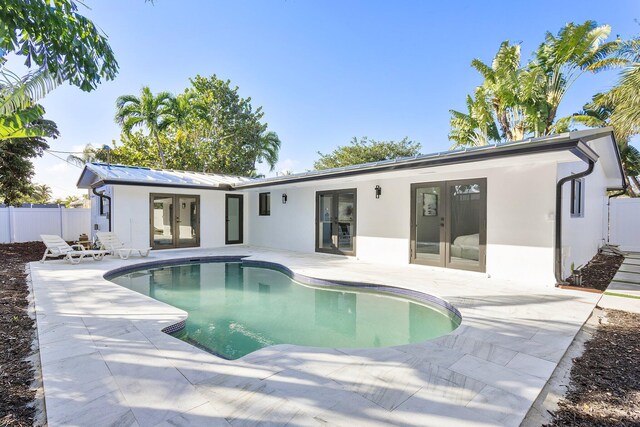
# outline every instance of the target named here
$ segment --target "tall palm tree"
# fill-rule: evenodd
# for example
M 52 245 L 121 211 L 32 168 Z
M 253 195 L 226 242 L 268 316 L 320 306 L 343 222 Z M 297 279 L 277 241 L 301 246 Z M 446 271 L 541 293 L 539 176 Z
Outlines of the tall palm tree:
M 173 97 L 169 92 L 161 92 L 154 96 L 148 86 L 144 86 L 141 91 L 140 98 L 133 95 L 124 95 L 119 97 L 116 101 L 116 106 L 117 110 L 115 118 L 116 122 L 120 125 L 126 134 L 130 134 L 133 128 L 140 127 L 146 127 L 152 137 L 155 138 L 162 167 L 166 168 L 166 162 L 160 139 L 159 134 L 167 125 L 165 119 L 167 115 L 170 101 Z
M 623 64 L 624 60 L 614 55 L 620 44 L 618 41 L 605 42 L 610 33 L 610 27 L 606 25 L 599 26 L 592 20 L 579 25 L 569 23 L 555 35 L 547 32 L 545 40 L 535 52 L 534 59 L 522 68 L 520 64 L 520 45 L 510 45 L 508 41 L 503 42 L 490 65 L 484 63 L 477 59 L 473 60 L 471 65 L 484 77 L 483 87 L 492 112 L 492 120 L 496 122 L 502 138 L 507 141 L 520 140 L 529 135 L 536 137 L 558 132 L 558 127 L 554 126 L 558 108 L 567 92 L 579 77 L 587 72 L 595 72 Z M 454 141 L 454 146 L 483 144 L 482 138 L 473 138 L 486 134 L 486 125 L 484 120 L 478 120 L 470 111 L 466 114 L 452 111 L 452 130 L 451 137 Z M 475 99 L 467 97 L 467 104 L 479 105 L 477 95 Z M 477 126 L 485 126 L 483 130 Z
M 639 38 L 622 43 L 619 53 L 620 57 L 627 61 L 617 85 L 607 92 L 596 96 L 593 103 L 595 107 L 604 108 L 611 110 L 610 119 L 610 123 L 616 130 L 618 138 L 628 139 L 640 133 L 640 40 Z
M 93 162 L 97 160 L 101 160 L 104 156 L 102 152 L 104 148 L 97 148 L 90 144 L 86 144 L 80 156 L 73 154 L 67 155 L 67 161 L 79 166 L 83 166 L 87 163 Z
M 614 108 L 603 103 L 602 98 L 603 94 L 596 94 L 591 103 L 586 105 L 583 110 L 570 117 L 564 118 L 558 121 L 558 126 L 563 126 L 567 131 L 574 124 L 580 124 L 590 127 L 599 127 L 612 126 L 613 128 L 620 151 L 621 161 L 627 183 L 628 190 L 628 194 L 633 197 L 637 196 L 634 188 L 640 189 L 640 181 L 637 179 L 640 174 L 640 151 L 628 143 L 630 136 L 625 128 L 621 131 L 618 123 L 614 118 L 616 113 Z
M 256 150 L 256 155 L 254 165 L 254 171 L 256 162 L 260 163 L 265 162 L 269 167 L 271 172 L 273 171 L 278 160 L 279 154 L 279 150 L 281 146 L 281 142 L 276 132 L 270 131 L 264 133 L 260 136 Z
M 476 87 L 475 98 L 468 94 L 466 103 L 467 109 L 466 113 L 454 110 L 450 110 L 451 117 L 450 121 L 451 131 L 448 137 L 454 142 L 451 149 L 467 146 L 480 146 L 489 144 L 492 141 L 500 141 L 500 136 L 492 114 L 492 108 L 487 99 L 486 89 L 482 86 Z
M 504 41 L 501 45 L 491 64 L 487 65 L 478 59 L 474 59 L 471 64 L 484 78 L 483 87 L 496 117 L 501 133 L 505 139 L 510 140 L 522 139 L 525 127 L 524 114 L 524 108 L 518 100 L 518 90 L 519 76 L 522 72 L 520 65 L 520 45 L 510 45 L 508 41 Z
M 560 104 L 567 92 L 581 75 L 587 72 L 596 72 L 623 65 L 624 61 L 614 55 L 619 48 L 620 42 L 616 40 L 609 42 L 605 42 L 609 36 L 611 29 L 609 25 L 598 26 L 595 21 L 587 21 L 579 25 L 571 23 L 562 28 L 556 36 L 547 31 L 545 40 L 539 47 L 535 53 L 535 61 L 529 66 L 534 70 L 539 71 L 544 77 L 543 87 L 545 99 L 547 105 L 545 117 L 542 117 L 544 128 L 540 130 L 542 135 L 547 135 L 554 132 L 553 125 L 556 119 L 557 111 Z

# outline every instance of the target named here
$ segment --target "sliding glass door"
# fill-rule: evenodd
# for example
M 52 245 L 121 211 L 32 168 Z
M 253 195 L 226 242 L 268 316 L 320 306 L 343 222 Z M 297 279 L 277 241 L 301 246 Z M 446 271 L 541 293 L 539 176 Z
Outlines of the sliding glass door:
M 156 194 L 150 194 L 150 244 L 153 249 L 163 249 L 189 247 L 197 247 L 200 243 L 200 218 L 199 214 L 200 206 L 200 199 L 198 195 Z
M 345 190 L 325 191 L 316 193 L 316 251 L 321 252 L 350 255 L 355 255 L 356 219 L 356 189 L 347 189 Z
M 415 184 L 411 185 L 411 262 L 415 263 L 476 271 L 485 271 L 486 257 L 486 178 Z

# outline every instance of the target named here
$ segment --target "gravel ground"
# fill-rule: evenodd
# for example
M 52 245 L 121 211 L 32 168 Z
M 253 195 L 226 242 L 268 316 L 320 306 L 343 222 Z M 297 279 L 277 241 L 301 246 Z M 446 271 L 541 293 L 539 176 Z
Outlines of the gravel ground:
M 640 426 L 640 315 L 614 310 L 605 310 L 604 315 L 592 339 L 586 343 L 585 352 L 575 360 L 571 372 L 570 386 L 567 395 L 559 403 L 559 408 L 554 414 L 554 421 L 547 426 L 568 426 L 585 427 L 590 426 L 623 427 Z
M 620 255 L 610 255 L 598 254 L 581 269 L 582 277 L 582 283 L 579 287 L 598 289 L 596 290 L 605 291 L 624 259 L 624 257 Z M 572 278 L 569 278 L 569 284 L 576 286 Z
M 34 422 L 35 410 L 33 404 L 35 395 L 34 384 L 34 371 L 32 365 L 27 360 L 33 353 L 32 344 L 35 337 L 35 321 L 28 315 L 28 288 L 25 271 L 25 262 L 38 260 L 46 248 L 39 242 L 16 244 L 0 244 L 0 413 L 0 426 L 31 426 Z

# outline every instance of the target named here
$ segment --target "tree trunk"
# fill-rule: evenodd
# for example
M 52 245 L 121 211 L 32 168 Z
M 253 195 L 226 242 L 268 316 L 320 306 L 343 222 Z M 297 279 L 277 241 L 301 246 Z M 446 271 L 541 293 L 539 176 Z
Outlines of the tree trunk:
M 503 135 L 508 141 L 511 141 L 513 137 L 511 130 L 510 131 L 507 115 L 505 111 L 500 111 L 498 103 L 494 101 L 492 104 L 499 125 Z
M 166 164 L 163 149 L 162 149 L 160 140 L 157 134 L 157 132 L 154 132 L 154 134 L 156 141 L 160 158 L 161 160 L 162 168 L 165 169 L 166 169 Z

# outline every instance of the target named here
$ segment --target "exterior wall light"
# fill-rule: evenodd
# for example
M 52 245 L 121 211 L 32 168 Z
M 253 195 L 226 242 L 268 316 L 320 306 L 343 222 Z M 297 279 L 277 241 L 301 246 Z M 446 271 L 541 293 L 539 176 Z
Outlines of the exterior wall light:
M 381 189 L 380 185 L 376 185 L 375 188 L 375 195 L 376 199 L 379 199 L 381 195 Z
M 287 200 L 288 198 L 286 193 L 283 193 L 282 196 L 282 203 L 285 204 L 287 203 Z

